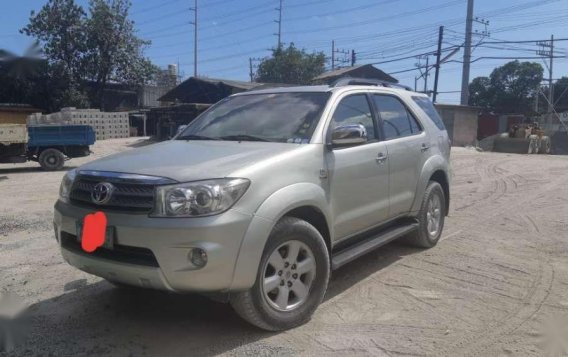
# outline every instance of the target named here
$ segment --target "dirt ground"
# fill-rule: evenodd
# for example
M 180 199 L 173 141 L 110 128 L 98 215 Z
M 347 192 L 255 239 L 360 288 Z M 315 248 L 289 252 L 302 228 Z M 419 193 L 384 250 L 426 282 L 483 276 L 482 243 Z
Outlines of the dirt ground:
M 455 147 L 452 152 L 453 175 L 452 204 L 442 240 L 433 250 L 416 250 L 394 242 L 334 272 L 325 300 L 307 325 L 284 333 L 266 333 L 252 327 L 240 320 L 229 306 L 197 296 L 185 296 L 149 291 L 117 289 L 106 282 L 70 267 L 61 258 L 52 230 L 52 209 L 63 172 L 44 173 L 33 163 L 15 166 L 0 165 L 0 289 L 20 295 L 29 305 L 33 319 L 27 342 L 14 351 L 14 355 L 134 355 L 290 355 L 465 356 L 542 356 L 554 352 L 555 342 L 568 339 L 562 330 L 568 319 L 568 157 L 484 153 Z M 67 169 L 102 156 L 138 145 L 139 139 L 98 141 L 90 158 L 68 161 Z

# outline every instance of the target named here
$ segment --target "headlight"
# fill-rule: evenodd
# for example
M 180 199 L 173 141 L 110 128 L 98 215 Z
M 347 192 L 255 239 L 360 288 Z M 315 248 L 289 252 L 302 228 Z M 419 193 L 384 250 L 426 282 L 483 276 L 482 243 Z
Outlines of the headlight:
M 212 215 L 221 213 L 227 210 L 235 204 L 245 192 L 250 184 L 250 180 L 239 178 L 222 179 L 202 181 L 157 187 L 156 191 L 155 208 L 151 216 L 164 217 L 192 217 Z
M 66 201 L 69 199 L 69 195 L 74 181 L 77 173 L 76 169 L 75 169 L 68 171 L 64 176 L 60 185 L 59 195 L 61 200 Z

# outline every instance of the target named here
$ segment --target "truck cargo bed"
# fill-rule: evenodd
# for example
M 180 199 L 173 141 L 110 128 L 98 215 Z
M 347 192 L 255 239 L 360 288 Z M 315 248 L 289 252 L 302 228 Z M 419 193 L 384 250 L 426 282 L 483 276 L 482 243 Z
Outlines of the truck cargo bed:
M 89 146 L 95 143 L 95 134 L 92 128 L 86 125 L 34 125 L 28 127 L 29 140 L 28 147 L 70 146 Z

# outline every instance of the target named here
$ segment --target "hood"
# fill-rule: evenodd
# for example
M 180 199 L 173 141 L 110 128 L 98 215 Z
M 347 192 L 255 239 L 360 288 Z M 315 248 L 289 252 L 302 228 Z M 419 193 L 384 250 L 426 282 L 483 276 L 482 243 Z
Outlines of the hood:
M 91 170 L 138 174 L 164 177 L 182 182 L 215 178 L 230 177 L 232 173 L 245 167 L 276 156 L 299 149 L 302 145 L 298 144 L 255 142 L 216 141 L 194 141 L 172 140 L 139 148 L 102 158 L 81 166 L 78 170 Z

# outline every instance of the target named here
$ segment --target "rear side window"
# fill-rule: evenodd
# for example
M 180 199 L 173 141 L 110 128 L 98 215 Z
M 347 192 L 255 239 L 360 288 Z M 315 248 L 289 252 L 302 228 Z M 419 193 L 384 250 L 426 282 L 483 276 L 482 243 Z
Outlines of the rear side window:
M 422 97 L 411 97 L 420 107 L 427 115 L 432 122 L 441 130 L 446 130 L 445 126 L 442 120 L 437 111 L 432 103 L 428 98 Z
M 421 130 L 419 125 L 414 117 L 408 111 L 404 105 L 397 99 L 391 96 L 377 95 L 373 95 L 373 100 L 383 124 L 383 129 L 385 137 L 385 140 L 389 140 L 412 135 L 419 133 Z

